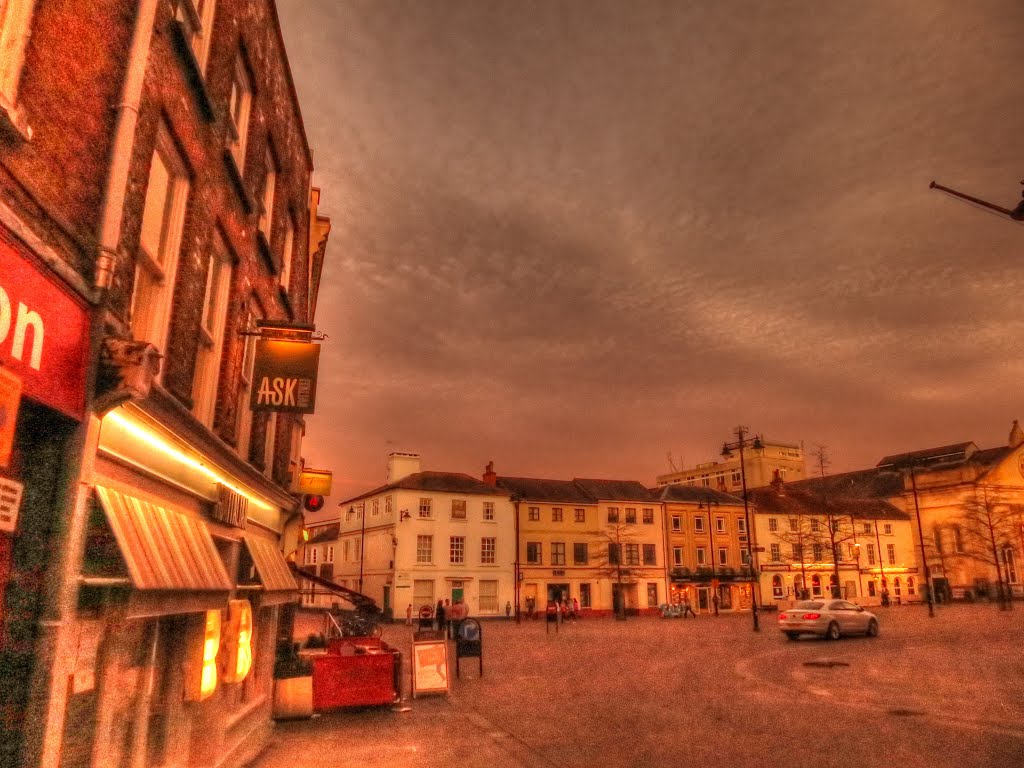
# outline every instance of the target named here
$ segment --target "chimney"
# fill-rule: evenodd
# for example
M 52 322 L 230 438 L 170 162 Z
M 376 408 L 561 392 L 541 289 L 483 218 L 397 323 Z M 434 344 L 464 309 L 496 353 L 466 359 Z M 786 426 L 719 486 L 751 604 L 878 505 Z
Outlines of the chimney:
M 482 476 L 482 480 L 485 484 L 496 487 L 497 475 L 494 471 L 494 462 L 490 461 L 486 466 L 485 471 Z
M 419 453 L 392 452 L 388 455 L 387 476 L 386 483 L 390 484 L 398 481 L 410 475 L 417 473 L 421 471 L 420 457 Z
M 773 469 L 773 476 L 770 485 L 777 495 L 784 495 L 783 482 L 779 469 Z
M 1024 443 L 1024 432 L 1019 425 L 1018 420 L 1014 419 L 1010 433 L 1008 443 L 1009 447 L 1014 448 L 1018 447 Z

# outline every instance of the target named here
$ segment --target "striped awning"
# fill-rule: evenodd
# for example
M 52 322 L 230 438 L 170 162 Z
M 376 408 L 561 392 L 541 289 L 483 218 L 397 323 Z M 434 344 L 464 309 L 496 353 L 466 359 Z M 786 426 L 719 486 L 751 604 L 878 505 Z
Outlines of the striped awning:
M 273 541 L 247 532 L 243 537 L 246 546 L 252 558 L 259 579 L 265 593 L 293 593 L 298 591 L 298 587 L 282 554 Z M 286 594 L 285 598 L 290 598 L 290 594 Z
M 150 590 L 228 593 L 232 584 L 208 530 L 202 521 L 112 489 L 97 485 L 96 492 L 124 559 L 133 585 L 138 590 Z

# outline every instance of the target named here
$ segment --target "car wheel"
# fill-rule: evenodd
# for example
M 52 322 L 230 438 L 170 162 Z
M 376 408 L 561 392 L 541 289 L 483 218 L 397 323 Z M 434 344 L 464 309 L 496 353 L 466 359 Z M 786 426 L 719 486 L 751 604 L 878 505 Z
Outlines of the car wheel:
M 840 637 L 840 631 L 839 626 L 835 621 L 829 624 L 827 631 L 826 639 L 831 640 L 838 640 Z
M 879 633 L 879 626 L 876 620 L 873 619 L 869 622 L 866 633 L 868 637 L 878 637 Z
M 795 632 L 786 632 L 785 634 L 788 639 L 791 640 L 797 640 L 799 636 L 799 633 Z

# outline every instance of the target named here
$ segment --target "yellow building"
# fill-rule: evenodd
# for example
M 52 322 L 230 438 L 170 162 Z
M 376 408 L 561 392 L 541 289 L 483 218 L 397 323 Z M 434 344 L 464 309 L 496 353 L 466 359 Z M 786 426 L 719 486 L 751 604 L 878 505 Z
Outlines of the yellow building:
M 519 607 L 526 615 L 544 611 L 550 601 L 578 602 L 582 615 L 609 615 L 619 606 L 628 614 L 656 612 L 659 604 L 665 600 L 664 537 L 662 506 L 638 481 L 575 479 L 570 481 L 509 477 L 498 477 L 498 485 L 512 493 L 518 524 L 519 557 L 516 565 Z
M 695 612 L 714 612 L 716 604 L 719 611 L 745 610 L 751 607 L 752 579 L 747 547 L 747 524 L 742 498 L 708 488 L 685 485 L 668 485 L 654 490 L 664 507 L 667 535 L 666 555 L 669 577 L 669 602 L 680 605 L 688 597 Z
M 805 455 L 801 444 L 769 441 L 758 436 L 752 447 L 745 448 L 742 469 L 746 476 L 746 488 L 766 487 L 776 475 L 786 481 L 797 481 L 806 477 Z M 721 458 L 692 467 L 657 476 L 656 483 L 659 487 L 670 485 L 688 485 L 731 493 L 740 493 L 742 489 L 741 463 L 738 451 L 732 451 Z

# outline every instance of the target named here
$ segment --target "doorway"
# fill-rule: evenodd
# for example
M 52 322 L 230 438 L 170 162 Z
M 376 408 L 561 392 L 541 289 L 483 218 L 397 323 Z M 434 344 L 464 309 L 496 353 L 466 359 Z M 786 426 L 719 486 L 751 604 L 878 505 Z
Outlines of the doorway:
M 710 610 L 710 588 L 706 587 L 697 587 L 697 605 L 699 611 L 706 612 Z
M 556 602 L 560 603 L 564 600 L 569 600 L 570 586 L 571 585 L 562 583 L 547 584 L 547 599 L 548 603 L 552 602 Z

